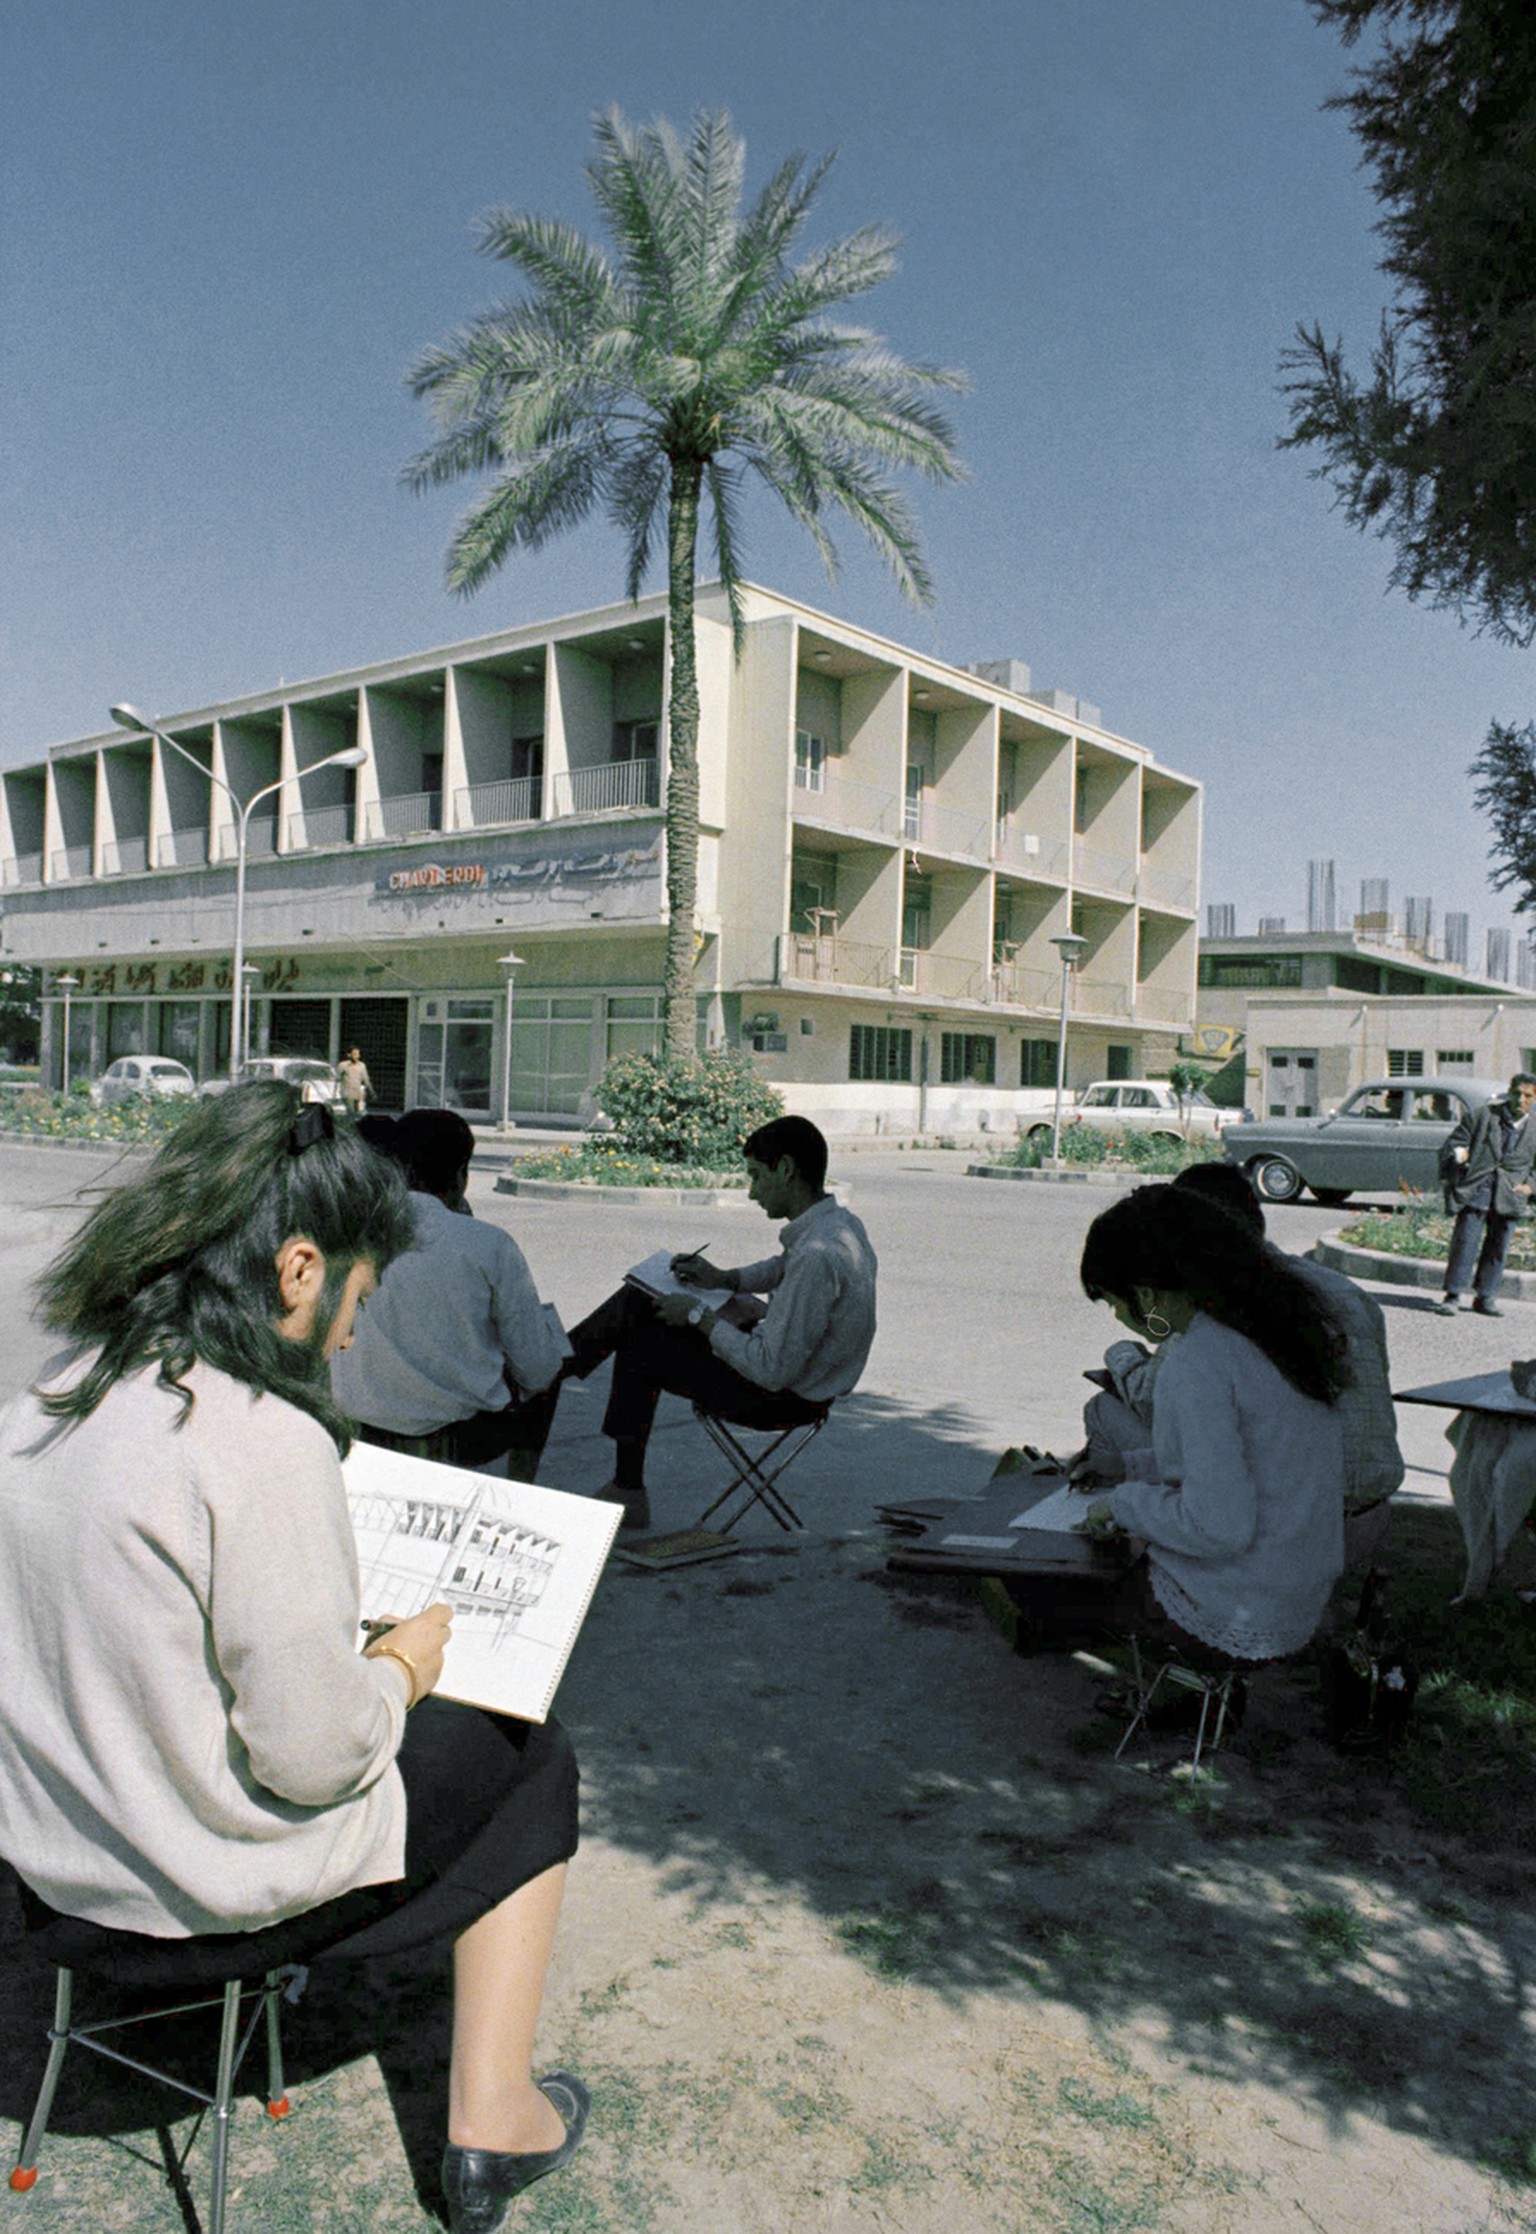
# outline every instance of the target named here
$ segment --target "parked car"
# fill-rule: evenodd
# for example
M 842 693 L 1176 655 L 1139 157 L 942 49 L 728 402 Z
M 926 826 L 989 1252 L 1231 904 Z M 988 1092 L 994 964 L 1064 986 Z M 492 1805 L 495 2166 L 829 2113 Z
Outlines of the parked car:
M 1265 1201 L 1280 1203 L 1295 1201 L 1306 1188 L 1324 1205 L 1343 1204 L 1353 1192 L 1395 1193 L 1406 1187 L 1430 1194 L 1437 1188 L 1439 1151 L 1466 1110 L 1481 1106 L 1504 1090 L 1500 1081 L 1437 1077 L 1377 1080 L 1359 1087 L 1334 1114 L 1319 1117 L 1262 1119 L 1231 1127 L 1224 1136 L 1224 1155 L 1244 1169 Z
M 1200 1090 L 1180 1098 L 1165 1080 L 1098 1081 L 1085 1088 L 1075 1103 L 1063 1106 L 1063 1127 L 1080 1124 L 1109 1133 L 1140 1132 L 1175 1145 L 1187 1139 L 1213 1139 L 1238 1119 L 1239 1112 L 1218 1107 Z M 1030 1142 L 1049 1143 L 1053 1128 L 1052 1122 L 1037 1121 L 1027 1128 Z
M 242 1084 L 264 1080 L 279 1079 L 299 1087 L 303 1101 L 324 1103 L 338 1109 L 344 1106 L 344 1098 L 335 1066 L 311 1056 L 268 1055 L 250 1059 L 240 1067 L 236 1082 Z M 230 1081 L 226 1076 L 205 1080 L 199 1092 L 206 1097 L 227 1091 Z
M 91 1099 L 100 1106 L 109 1106 L 141 1096 L 174 1096 L 195 1094 L 196 1086 L 192 1073 L 185 1065 L 173 1059 L 141 1055 L 118 1058 L 89 1088 Z

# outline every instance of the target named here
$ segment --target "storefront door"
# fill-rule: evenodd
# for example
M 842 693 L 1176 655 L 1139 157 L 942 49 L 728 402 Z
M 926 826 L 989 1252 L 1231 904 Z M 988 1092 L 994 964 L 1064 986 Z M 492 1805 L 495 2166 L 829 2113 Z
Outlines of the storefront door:
M 470 1118 L 489 1119 L 492 1113 L 491 1057 L 496 1002 L 492 996 L 424 1000 L 422 1004 L 418 1041 L 417 1097 L 419 1106 L 450 1108 Z

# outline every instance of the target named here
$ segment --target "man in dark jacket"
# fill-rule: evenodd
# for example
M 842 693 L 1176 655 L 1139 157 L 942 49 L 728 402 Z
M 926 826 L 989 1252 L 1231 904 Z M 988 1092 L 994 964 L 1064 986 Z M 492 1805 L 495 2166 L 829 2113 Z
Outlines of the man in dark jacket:
M 1511 1079 L 1507 1095 L 1465 1113 L 1443 1147 L 1439 1163 L 1447 1213 L 1455 1215 L 1444 1299 L 1433 1307 L 1443 1315 L 1454 1315 L 1469 1283 L 1474 1288 L 1473 1310 L 1485 1316 L 1501 1316 L 1497 1298 L 1514 1225 L 1529 1209 L 1536 1163 L 1536 1122 L 1528 1114 L 1536 1103 L 1536 1076 L 1518 1071 Z

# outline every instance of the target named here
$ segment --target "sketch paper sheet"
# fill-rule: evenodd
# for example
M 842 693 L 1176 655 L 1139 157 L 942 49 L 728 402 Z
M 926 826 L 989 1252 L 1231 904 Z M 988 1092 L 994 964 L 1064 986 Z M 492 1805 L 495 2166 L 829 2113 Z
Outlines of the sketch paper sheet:
M 1085 1519 L 1094 1500 L 1104 1494 L 1097 1488 L 1087 1494 L 1064 1486 L 1047 1496 L 1038 1503 L 1019 1512 L 1010 1525 L 1014 1528 L 1063 1532 L 1074 1532 Z
M 662 1250 L 641 1261 L 625 1275 L 626 1283 L 653 1297 L 681 1294 L 707 1308 L 718 1312 L 732 1300 L 732 1291 L 725 1289 L 708 1289 L 692 1286 L 679 1280 L 671 1270 L 672 1252 Z
M 545 1720 L 623 1514 L 623 1506 L 428 1461 L 358 1442 L 342 1467 L 358 1549 L 362 1612 L 368 1618 L 405 1617 L 441 1600 L 452 1605 L 455 1618 L 437 1694 L 540 1723 Z

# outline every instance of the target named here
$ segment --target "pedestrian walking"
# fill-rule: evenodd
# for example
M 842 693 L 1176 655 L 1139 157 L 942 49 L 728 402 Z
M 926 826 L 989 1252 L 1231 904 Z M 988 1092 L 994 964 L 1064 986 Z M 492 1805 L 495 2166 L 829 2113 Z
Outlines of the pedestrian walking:
M 1473 1289 L 1473 1310 L 1490 1318 L 1503 1315 L 1496 1301 L 1515 1224 L 1529 1212 L 1536 1164 L 1536 1123 L 1529 1114 L 1536 1105 L 1536 1075 L 1520 1071 L 1512 1076 L 1507 1094 L 1463 1115 L 1441 1151 L 1440 1169 L 1447 1214 L 1455 1216 L 1443 1300 L 1432 1307 L 1442 1315 L 1454 1315 L 1469 1284 Z
M 355 1120 L 362 1115 L 367 1101 L 374 1096 L 369 1072 L 358 1048 L 354 1046 L 348 1049 L 338 1066 L 337 1074 L 348 1113 Z

